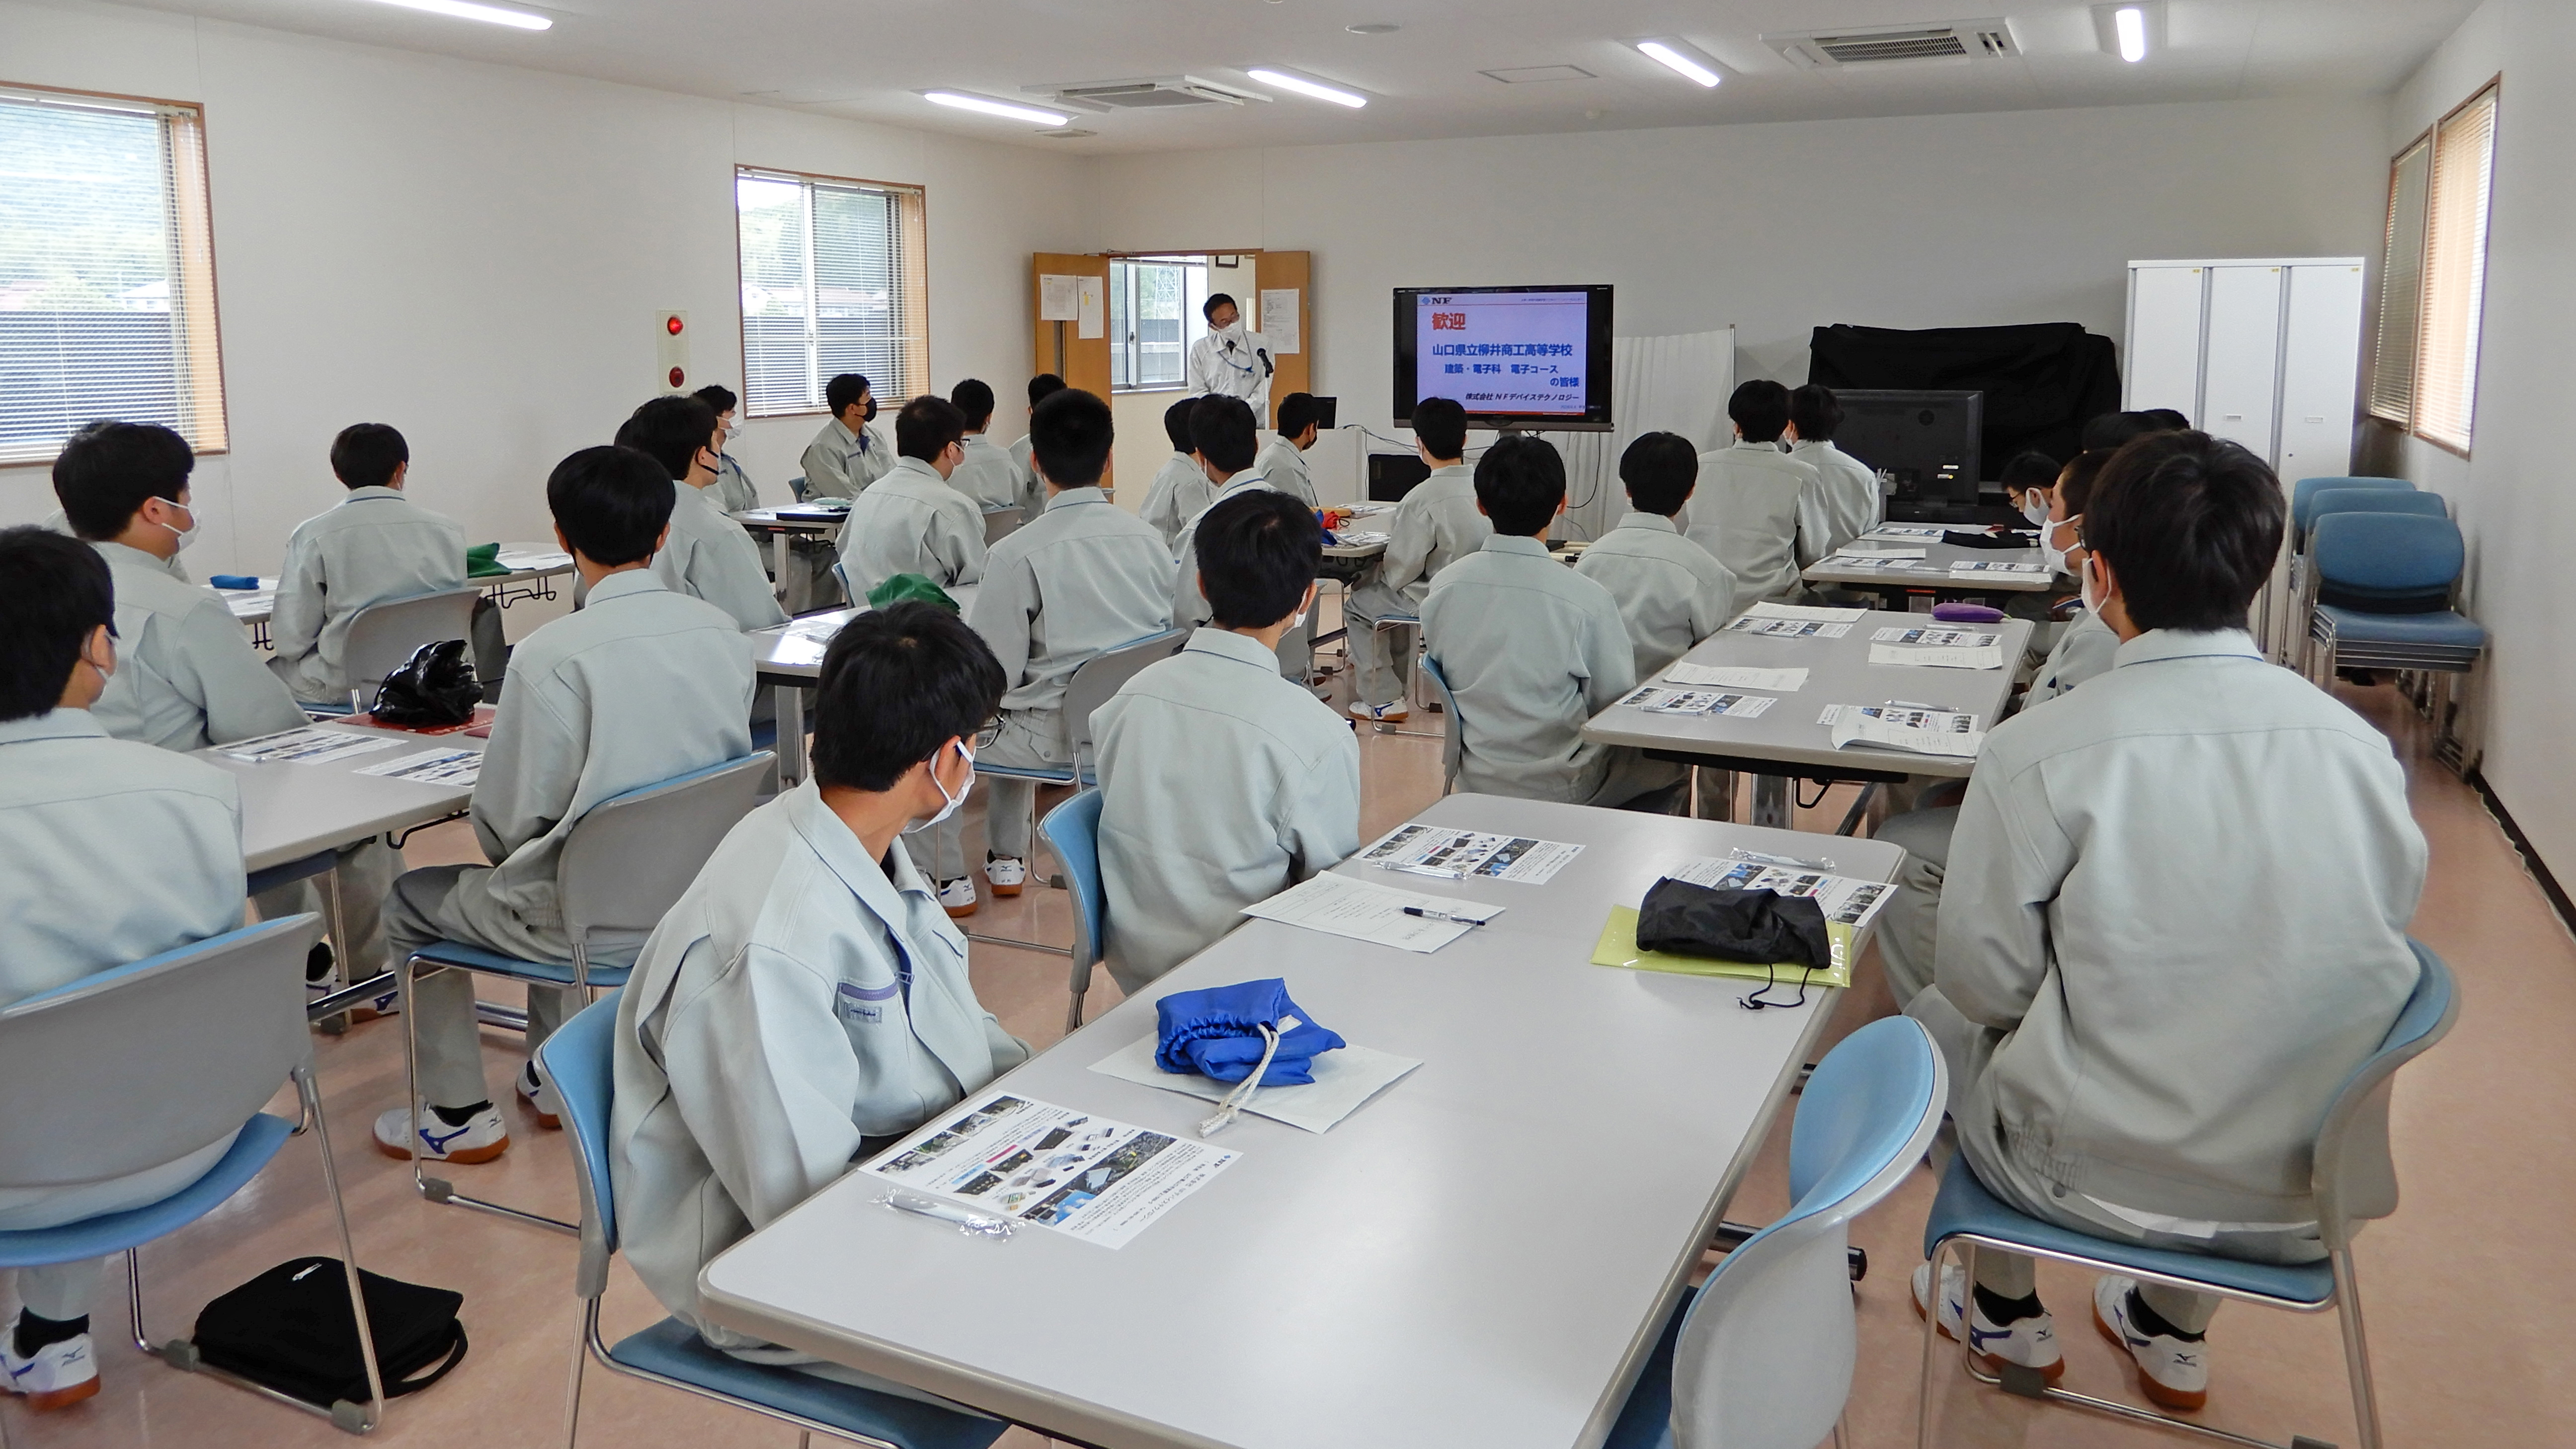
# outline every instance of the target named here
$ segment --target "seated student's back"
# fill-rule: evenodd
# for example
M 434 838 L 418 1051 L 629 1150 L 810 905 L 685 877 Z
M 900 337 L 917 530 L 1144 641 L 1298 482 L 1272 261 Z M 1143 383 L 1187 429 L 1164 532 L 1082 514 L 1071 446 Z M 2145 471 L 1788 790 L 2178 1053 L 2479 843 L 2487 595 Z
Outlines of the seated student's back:
M 840 532 L 840 568 L 854 603 L 863 603 L 868 593 L 898 574 L 919 574 L 944 587 L 979 583 L 986 556 L 982 510 L 974 500 L 948 484 L 963 457 L 964 417 L 953 404 L 931 395 L 907 402 L 895 418 L 897 461 L 891 469 L 854 502 Z
M 987 432 L 997 403 L 991 387 L 979 379 L 967 378 L 954 385 L 949 400 L 962 415 L 965 431 L 961 444 L 962 456 L 948 480 L 953 489 L 973 499 L 986 513 L 1021 507 L 1023 491 L 1017 465 L 1004 447 L 992 441 Z
M 388 425 L 362 422 L 341 430 L 330 451 L 331 468 L 348 496 L 334 508 L 301 524 L 289 538 L 270 624 L 272 654 L 267 664 L 301 701 L 322 704 L 346 703 L 351 689 L 366 683 L 349 679 L 343 660 L 350 624 L 368 606 L 466 587 L 465 534 L 456 522 L 411 502 L 406 494 L 409 454 L 403 434 Z
M 1811 383 L 1795 389 L 1790 396 L 1790 458 L 1816 470 L 1820 489 L 1802 496 L 1799 529 L 1803 557 L 1809 562 L 1835 551 L 1880 523 L 1885 501 L 1874 469 L 1843 451 L 1833 442 L 1844 413 L 1837 395 L 1824 385 Z
M 616 444 L 653 458 L 673 481 L 674 502 L 669 521 L 669 538 L 653 558 L 652 570 L 666 588 L 716 606 L 745 631 L 783 624 L 787 618 L 773 593 L 757 545 L 706 491 L 717 485 L 719 436 L 715 413 L 704 400 L 690 395 L 655 398 L 638 407 L 617 433 Z M 587 579 L 576 584 L 576 602 L 586 599 Z
M 1199 463 L 1191 433 L 1191 415 L 1198 398 L 1186 396 L 1169 405 L 1163 416 L 1163 425 L 1174 452 L 1152 481 L 1138 515 L 1160 533 L 1169 552 L 1185 523 L 1195 517 L 1213 501 L 1215 486 Z
M 1574 571 L 1606 588 L 1617 604 L 1632 645 L 1637 679 L 1649 679 L 1719 629 L 1734 613 L 1735 580 L 1722 563 L 1676 529 L 1673 519 L 1692 493 L 1699 465 L 1691 442 L 1677 434 L 1662 432 L 1641 435 L 1622 455 L 1619 471 L 1633 508 L 1616 527 L 1588 548 Z
M 1801 518 L 1820 516 L 1810 503 L 1824 486 L 1815 469 L 1781 451 L 1778 440 L 1789 424 L 1789 391 L 1775 380 L 1755 379 L 1740 385 L 1729 400 L 1729 415 L 1737 436 L 1730 447 L 1703 453 L 1695 505 L 1690 511 L 1689 535 L 1729 568 L 1747 602 L 1784 600 L 1798 593 L 1800 564 L 1822 556 L 1826 540 L 1801 527 Z

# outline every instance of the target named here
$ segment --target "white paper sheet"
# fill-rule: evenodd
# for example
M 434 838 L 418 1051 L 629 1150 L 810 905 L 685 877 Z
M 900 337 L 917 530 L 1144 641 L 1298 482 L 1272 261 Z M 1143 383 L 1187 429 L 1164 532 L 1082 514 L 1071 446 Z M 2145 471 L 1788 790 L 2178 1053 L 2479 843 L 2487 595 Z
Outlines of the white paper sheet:
M 1312 1058 L 1313 1083 L 1258 1088 L 1241 1109 L 1319 1134 L 1328 1130 L 1383 1089 L 1421 1065 L 1419 1061 L 1354 1043 Z M 1236 1086 L 1197 1075 L 1166 1072 L 1156 1063 L 1156 1038 L 1148 1036 L 1095 1063 L 1088 1069 L 1109 1076 L 1210 1101 L 1220 1100 Z
M 1933 525 L 1882 524 L 1860 537 L 1873 540 L 1924 539 L 1940 539 L 1946 531 L 1942 526 Z
M 1887 883 L 1861 881 L 1817 871 L 1723 858 L 1694 858 L 1665 873 L 1670 878 L 1717 889 L 1757 889 L 1816 899 L 1828 920 L 1861 929 L 1875 917 L 1895 888 Z
M 1765 601 L 1754 604 L 1744 611 L 1744 616 L 1755 618 L 1855 623 L 1873 611 L 1864 608 L 1788 605 Z
M 1546 883 L 1583 850 L 1582 845 L 1419 824 L 1406 824 L 1395 829 L 1360 853 L 1357 859 L 1366 866 L 1454 879 L 1477 878 L 1536 885 Z
M 495 562 L 513 571 L 542 572 L 573 568 L 573 560 L 570 554 L 559 551 L 519 551 L 504 548 L 496 552 Z
M 1781 693 L 1798 692 L 1810 675 L 1807 668 L 1767 668 L 1716 666 L 1676 663 L 1666 670 L 1663 677 L 1670 683 L 1678 685 L 1760 690 Z
M 1105 278 L 1080 276 L 1076 278 L 1078 303 L 1077 336 L 1082 339 L 1096 339 L 1105 336 Z
M 2000 669 L 2004 662 L 2000 646 L 1915 648 L 1875 643 L 1870 646 L 1868 662 L 1873 665 L 1949 668 L 1976 670 Z
M 241 741 L 222 747 L 220 752 L 227 757 L 256 764 L 286 763 L 313 764 L 391 748 L 404 742 L 396 738 L 317 728 L 299 728 Z
M 1913 707 L 1833 705 L 1827 707 L 1818 721 L 1829 729 L 1829 739 L 1837 749 L 1858 743 L 1911 752 L 1972 759 L 1981 751 L 1983 736 L 1978 715 Z
M 1258 330 L 1267 338 L 1274 357 L 1298 353 L 1301 349 L 1299 289 L 1261 289 L 1258 294 Z
M 471 787 L 478 780 L 482 754 L 480 750 L 461 749 L 457 750 L 431 750 L 360 768 L 354 773 L 404 780 L 441 787 Z
M 1242 1154 L 1003 1092 L 986 1092 L 942 1117 L 930 1133 L 860 1169 L 873 1176 L 1111 1249 L 1120 1248 Z
M 238 619 L 256 615 L 264 617 L 273 614 L 275 595 L 279 581 L 272 578 L 261 578 L 257 588 L 249 590 L 216 590 L 217 595 L 224 601 L 229 611 Z
M 1847 545 L 1827 561 L 1854 560 L 1895 561 L 1924 559 L 1928 557 L 1928 550 L 1924 548 L 1871 548 Z
M 1725 631 L 1784 638 L 1840 638 L 1849 633 L 1852 625 L 1846 622 L 1808 620 L 1759 616 L 1747 613 L 1725 626 Z
M 1040 290 L 1039 321 L 1076 321 L 1079 315 L 1078 277 L 1073 274 L 1041 274 L 1039 278 Z
M 1952 576 L 1990 576 L 1998 574 L 2016 576 L 2037 576 L 2045 571 L 2044 564 L 1983 560 L 1953 561 L 1949 568 Z
M 1501 912 L 1502 908 L 1479 902 L 1394 889 L 1327 872 L 1271 898 L 1243 909 L 1243 914 L 1423 954 L 1432 953 Z M 1406 906 L 1455 918 L 1443 919 L 1405 914 Z
M 1893 626 L 1877 629 L 1872 637 L 1876 643 L 1936 647 L 1981 648 L 1996 645 L 2001 637 L 1998 632 L 1932 627 L 1914 627 Z
M 1649 686 L 1639 689 L 1621 701 L 1622 705 L 1651 713 L 1674 715 L 1719 715 L 1746 718 L 1758 717 L 1778 700 L 1773 696 L 1714 691 L 1661 689 Z

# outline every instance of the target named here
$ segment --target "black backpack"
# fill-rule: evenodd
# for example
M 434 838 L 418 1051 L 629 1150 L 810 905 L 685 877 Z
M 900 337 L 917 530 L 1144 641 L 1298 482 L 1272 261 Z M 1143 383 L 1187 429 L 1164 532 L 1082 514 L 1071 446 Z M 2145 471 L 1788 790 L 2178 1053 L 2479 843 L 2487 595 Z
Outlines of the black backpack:
M 340 1401 L 363 1405 L 370 1396 L 341 1261 L 317 1255 L 280 1264 L 210 1302 L 196 1320 L 193 1346 L 198 1360 L 325 1409 Z M 361 1269 L 359 1274 L 386 1397 L 416 1393 L 443 1378 L 465 1355 L 468 1338 L 457 1317 L 463 1295 L 388 1278 Z

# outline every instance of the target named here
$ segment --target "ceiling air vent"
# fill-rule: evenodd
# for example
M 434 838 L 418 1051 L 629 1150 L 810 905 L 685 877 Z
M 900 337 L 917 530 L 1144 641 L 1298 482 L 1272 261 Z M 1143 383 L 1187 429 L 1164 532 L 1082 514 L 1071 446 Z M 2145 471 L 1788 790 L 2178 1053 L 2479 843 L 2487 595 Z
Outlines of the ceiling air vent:
M 1250 102 L 1271 100 L 1266 94 L 1185 75 L 1109 81 L 1034 85 L 1022 88 L 1025 93 L 1044 97 L 1061 105 L 1099 114 L 1121 109 L 1169 109 L 1216 105 L 1240 106 Z
M 2014 56 L 2022 54 L 2006 20 L 1994 19 L 1872 27 L 1824 32 L 1762 35 L 1761 39 L 1800 68 L 1841 68 L 1929 62 L 1961 62 Z

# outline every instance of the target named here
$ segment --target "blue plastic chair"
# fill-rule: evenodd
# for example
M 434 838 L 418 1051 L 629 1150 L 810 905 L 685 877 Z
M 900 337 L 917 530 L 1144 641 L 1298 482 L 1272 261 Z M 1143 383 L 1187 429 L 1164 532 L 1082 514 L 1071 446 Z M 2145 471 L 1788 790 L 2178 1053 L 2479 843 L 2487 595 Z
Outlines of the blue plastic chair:
M 2373 1055 L 2361 1064 L 2329 1107 L 2314 1143 L 2311 1190 L 2328 1256 L 2324 1262 L 2298 1265 L 2261 1264 L 2156 1248 L 2084 1234 L 2041 1221 L 2002 1203 L 1978 1181 L 1963 1156 L 1954 1160 L 1926 1222 L 1925 1249 L 1937 1284 L 1946 1253 L 1981 1246 L 2058 1261 L 2201 1293 L 2297 1312 L 2339 1311 L 2347 1368 L 2362 1449 L 2380 1449 L 2382 1439 L 2350 1247 L 2363 1221 L 2389 1216 L 2397 1206 L 2398 1190 L 2388 1133 L 2389 1101 L 2395 1072 L 2446 1036 L 2457 1016 L 2456 988 L 2447 967 L 2427 947 L 2410 941 L 2420 972 L 2417 986 Z M 2162 1413 L 2054 1387 L 2032 1373 L 2007 1387 L 2026 1396 L 2068 1402 L 2135 1420 L 2150 1420 L 2236 1443 L 2260 1443 Z M 1936 1342 L 1934 1324 L 1926 1318 L 1919 1444 L 1931 1446 L 1930 1385 Z M 1999 1382 L 1979 1370 L 1970 1355 L 1967 1372 L 1984 1383 Z
M 1421 672 L 1433 685 L 1447 722 L 1443 740 L 1444 795 L 1454 791 L 1463 760 L 1463 718 L 1459 711 L 1455 695 L 1440 664 L 1427 654 L 1420 662 Z
M 420 1098 L 414 982 L 423 969 L 458 969 L 531 983 L 591 990 L 624 985 L 632 966 L 592 965 L 588 954 L 593 933 L 639 938 L 650 932 L 689 886 L 729 830 L 747 814 L 774 776 L 775 756 L 759 752 L 613 797 L 594 806 L 573 828 L 557 864 L 558 893 L 574 959 L 569 963 L 523 960 L 450 939 L 431 943 L 396 965 L 404 1019 L 408 1101 L 416 1111 Z M 452 1184 L 425 1172 L 417 1131 L 410 1139 L 415 1187 L 430 1200 L 492 1213 L 571 1234 L 578 1225 L 457 1193 Z
M 473 607 L 482 596 L 479 586 L 468 586 L 385 601 L 360 608 L 351 619 L 343 642 L 343 670 L 351 685 L 351 699 L 323 704 L 298 704 L 311 717 L 345 716 L 367 707 L 382 679 L 406 662 L 419 648 L 437 641 L 470 638 Z
M 2484 627 L 2449 607 L 2466 558 L 2459 527 L 2448 518 L 2384 513 L 2338 513 L 2320 516 L 2311 541 L 2305 591 L 2312 598 L 2307 634 L 2306 673 L 2323 686 L 2339 668 L 2421 670 L 2442 676 L 2434 707 L 2444 741 L 2449 741 L 2451 676 L 2474 669 L 2488 640 Z
M 2447 500 L 2432 492 L 2338 488 L 2321 491 L 2311 497 L 2309 529 L 2328 516 L 2346 513 L 2386 513 L 2443 518 L 2449 517 Z
M 1941 1121 L 1947 1100 L 1947 1069 L 1926 1032 L 1912 1019 L 1890 1016 L 1857 1030 L 1824 1057 L 1807 1082 L 1792 1125 L 1789 1174 L 1793 1208 L 1729 1253 L 1717 1270 L 1677 1308 L 1605 1443 L 1605 1449 L 1809 1449 L 1831 1433 L 1836 1440 L 1857 1361 L 1856 1319 L 1846 1262 L 1849 1222 L 1890 1193 L 1919 1164 Z
M 2324 491 L 2363 489 L 2397 492 L 2413 491 L 2416 485 L 2404 479 L 2368 476 L 2323 476 L 2297 480 L 2293 486 L 2292 503 L 2293 539 L 2302 539 L 2313 524 L 2313 498 Z
M 120 1178 L 171 1163 L 235 1131 L 232 1146 L 198 1179 L 155 1203 L 41 1229 L 0 1232 L 0 1269 L 38 1267 L 124 1254 L 133 1339 L 137 1350 L 325 1417 L 352 1434 L 371 1431 L 383 1418 L 383 1383 L 358 1286 L 354 1252 L 312 1066 L 311 1036 L 304 1021 L 303 963 L 321 928 L 310 913 L 279 918 L 87 977 L 0 1009 L 0 1146 L 0 1190 L 52 1187 Z M 154 1345 L 145 1322 L 138 1248 L 194 1223 L 228 1202 L 272 1160 L 289 1137 L 310 1132 L 335 1218 L 370 1393 L 367 1402 L 316 1406 L 202 1363 L 188 1339 Z M 289 1078 L 300 1096 L 301 1122 L 293 1124 L 260 1110 Z
M 673 1316 L 609 1346 L 601 1334 L 601 1304 L 619 1239 L 608 1145 L 613 1097 L 613 1056 L 620 992 L 611 992 L 576 1015 L 537 1049 L 539 1064 L 561 1100 L 581 1202 L 577 1288 L 585 1308 L 567 1398 L 565 1449 L 577 1445 L 581 1387 L 586 1363 L 593 1359 L 612 1372 L 679 1390 L 800 1427 L 803 1445 L 816 1432 L 882 1449 L 984 1449 L 1008 1429 L 1002 1421 L 975 1417 L 924 1402 L 847 1385 L 786 1368 L 745 1363 L 708 1345 L 690 1324 Z
M 1074 941 L 1071 954 L 1067 1035 L 1081 1027 L 1083 1007 L 1093 972 L 1105 952 L 1106 901 L 1099 860 L 1098 827 L 1104 798 L 1098 788 L 1083 789 L 1050 811 L 1039 827 L 1062 865 L 1065 882 L 1072 899 Z

